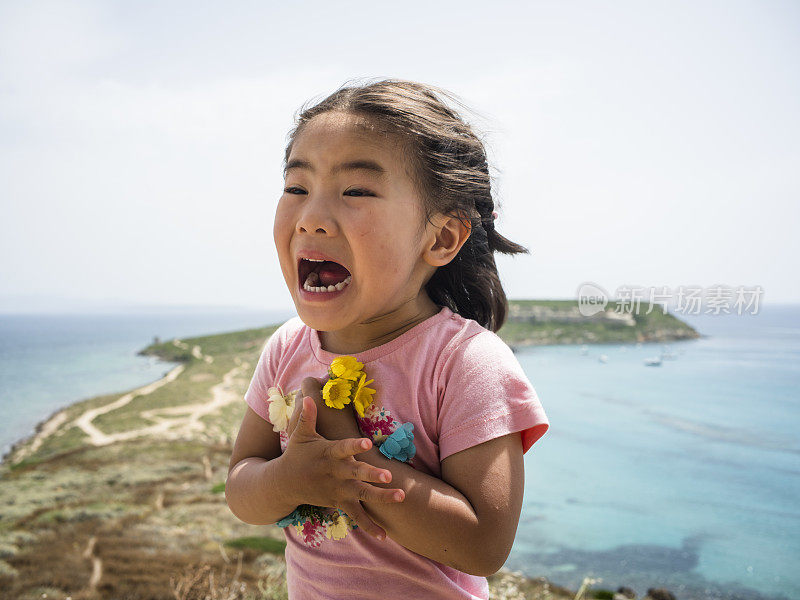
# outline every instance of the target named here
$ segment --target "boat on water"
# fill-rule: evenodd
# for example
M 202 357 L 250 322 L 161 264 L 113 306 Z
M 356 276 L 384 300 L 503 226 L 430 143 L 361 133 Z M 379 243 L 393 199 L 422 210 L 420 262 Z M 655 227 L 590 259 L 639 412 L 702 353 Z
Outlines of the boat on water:
M 644 361 L 644 365 L 649 366 L 660 366 L 662 362 L 660 357 L 653 357 L 649 358 L 645 358 Z
M 608 360 L 608 356 L 604 354 L 601 354 L 598 358 L 598 360 L 602 363 L 606 363 Z

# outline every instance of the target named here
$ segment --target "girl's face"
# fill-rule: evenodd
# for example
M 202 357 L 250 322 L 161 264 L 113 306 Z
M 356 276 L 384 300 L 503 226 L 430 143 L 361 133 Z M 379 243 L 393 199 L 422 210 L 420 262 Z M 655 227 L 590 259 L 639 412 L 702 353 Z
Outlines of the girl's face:
M 364 127 L 364 119 L 351 113 L 327 112 L 312 118 L 296 138 L 287 162 L 284 191 L 277 206 L 274 225 L 274 237 L 282 271 L 300 318 L 313 329 L 329 332 L 345 332 L 385 320 L 392 323 L 393 315 L 410 314 L 409 307 L 433 304 L 421 288 L 434 269 L 422 259 L 425 246 L 434 242 L 431 229 L 426 222 L 422 205 L 410 176 L 410 169 L 395 138 L 380 135 Z

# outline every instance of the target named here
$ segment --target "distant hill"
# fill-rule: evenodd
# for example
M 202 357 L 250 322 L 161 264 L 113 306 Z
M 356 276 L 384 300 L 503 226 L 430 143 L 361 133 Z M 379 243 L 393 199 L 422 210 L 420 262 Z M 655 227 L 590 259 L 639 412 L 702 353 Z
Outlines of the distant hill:
M 670 313 L 664 314 L 661 306 L 642 303 L 635 313 L 626 312 L 621 302 L 610 300 L 605 309 L 590 317 L 580 314 L 576 300 L 510 300 L 508 319 L 497 334 L 511 346 L 534 345 L 610 343 L 661 342 L 698 338 L 702 336 L 694 329 Z

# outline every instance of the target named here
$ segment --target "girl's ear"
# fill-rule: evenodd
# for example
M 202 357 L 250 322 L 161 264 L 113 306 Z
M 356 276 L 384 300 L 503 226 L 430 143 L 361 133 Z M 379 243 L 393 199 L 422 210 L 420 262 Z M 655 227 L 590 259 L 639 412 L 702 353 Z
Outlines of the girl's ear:
M 437 267 L 446 265 L 456 256 L 471 233 L 470 221 L 465 217 L 461 218 L 447 215 L 438 215 L 434 223 L 433 241 L 426 248 L 423 256 L 426 263 L 432 266 Z

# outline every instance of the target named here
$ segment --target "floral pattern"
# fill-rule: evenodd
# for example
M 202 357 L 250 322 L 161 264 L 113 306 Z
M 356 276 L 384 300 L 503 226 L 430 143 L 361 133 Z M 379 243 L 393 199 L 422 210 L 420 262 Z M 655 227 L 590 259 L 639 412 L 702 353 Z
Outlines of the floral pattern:
M 312 547 L 319 547 L 324 540 L 337 541 L 346 537 L 347 532 L 357 528 L 355 522 L 345 513 L 337 509 L 324 508 L 307 505 L 301 505 L 297 510 L 291 526 L 295 531 L 299 540 L 306 545 Z M 370 437 L 375 445 L 379 446 L 393 433 L 402 427 L 402 423 L 396 420 L 388 409 L 376 406 L 373 402 L 365 411 L 364 417 L 355 416 L 360 428 L 365 437 Z M 280 431 L 281 452 L 285 451 L 288 441 L 288 436 L 285 431 Z M 413 457 L 406 462 L 413 467 Z
M 308 519 L 305 523 L 296 525 L 297 531 L 300 533 L 305 544 L 314 547 L 319 547 L 322 541 L 323 530 L 321 521 L 317 519 Z
M 337 541 L 343 539 L 349 531 L 358 527 L 352 519 L 345 513 L 338 509 L 324 508 L 305 504 L 297 507 L 294 512 L 278 522 L 281 527 L 292 527 L 297 533 L 299 538 L 306 546 L 319 547 L 325 538 Z
M 288 441 L 289 437 L 286 431 L 282 430 L 281 432 L 280 430 L 280 441 L 281 453 L 283 453 L 286 449 L 288 445 Z
M 412 422 L 406 422 L 399 426 L 380 446 L 378 450 L 388 458 L 398 460 L 403 462 L 407 462 L 416 454 L 416 449 L 413 441 L 414 437 L 413 430 L 414 427 Z
M 330 378 L 321 391 L 326 405 L 340 410 L 352 402 L 355 409 L 356 419 L 363 436 L 370 438 L 375 446 L 379 447 L 392 436 L 390 440 L 391 451 L 387 450 L 384 454 L 405 461 L 413 467 L 411 460 L 414 454 L 412 424 L 404 424 L 394 419 L 387 409 L 375 405 L 373 397 L 376 390 L 367 386 L 374 382 L 361 370 L 364 366 L 353 357 L 343 356 L 334 360 L 329 369 Z M 294 529 L 301 541 L 307 546 L 319 547 L 325 539 L 338 541 L 346 537 L 349 531 L 358 527 L 351 517 L 339 509 L 302 504 L 276 524 L 281 528 Z M 271 387 L 268 394 L 269 414 L 275 430 L 279 432 L 281 453 L 285 452 L 288 446 L 289 437 L 286 431 L 287 424 L 296 406 L 296 401 L 300 396 L 299 390 L 285 394 L 279 387 Z
M 384 440 L 396 430 L 400 423 L 393 418 L 390 412 L 386 408 L 377 406 L 373 403 L 365 411 L 364 417 L 356 417 L 363 436 L 370 437 L 376 446 L 382 444 Z

